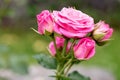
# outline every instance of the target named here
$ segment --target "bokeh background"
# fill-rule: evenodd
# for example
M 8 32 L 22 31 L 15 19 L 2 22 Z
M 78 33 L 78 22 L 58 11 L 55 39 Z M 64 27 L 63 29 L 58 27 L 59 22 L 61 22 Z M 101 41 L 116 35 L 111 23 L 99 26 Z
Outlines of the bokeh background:
M 44 38 L 33 31 L 33 30 L 30 29 L 33 28 L 37 29 L 36 14 L 40 13 L 41 11 L 45 9 L 54 10 L 59 10 L 64 7 L 73 7 L 86 13 L 93 17 L 97 23 L 100 20 L 105 20 L 105 22 L 110 24 L 110 26 L 114 28 L 114 32 L 110 42 L 106 45 L 103 47 L 95 46 L 97 47 L 96 54 L 91 60 L 82 63 L 83 65 L 90 66 L 92 65 L 101 67 L 110 71 L 113 73 L 117 80 L 120 80 L 120 32 L 120 0 L 0 0 L 0 69 L 10 69 L 17 73 L 22 74 L 27 74 L 28 72 L 28 66 L 33 65 L 37 64 L 37 63 L 33 56 L 42 52 L 48 53 L 46 50 L 49 40 L 49 39 Z M 2 80 L 2 78 L 0 78 L 0 80 Z

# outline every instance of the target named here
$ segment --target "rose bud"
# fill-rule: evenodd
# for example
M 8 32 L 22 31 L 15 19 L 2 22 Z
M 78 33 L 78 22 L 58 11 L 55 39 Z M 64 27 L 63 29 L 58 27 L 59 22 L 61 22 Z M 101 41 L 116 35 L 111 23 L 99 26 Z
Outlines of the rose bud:
M 64 45 L 65 39 L 61 37 L 56 37 L 55 41 L 56 43 L 57 49 L 60 50 L 58 49 L 63 49 Z M 52 56 L 55 56 L 56 55 L 56 51 L 53 40 L 52 43 L 51 41 L 48 47 L 48 50 Z M 71 45 L 70 41 L 67 46 L 67 51 L 69 51 Z
M 95 53 L 95 41 L 90 38 L 82 38 L 82 39 L 78 41 L 78 42 L 73 48 L 75 58 L 77 58 L 79 60 L 87 60 L 93 57 Z
M 105 22 L 103 21 L 99 21 L 95 26 L 95 28 L 93 32 L 93 38 L 98 42 L 104 42 L 108 41 L 111 36 L 112 36 L 113 30 L 114 29 L 110 28 L 109 24 L 105 24 Z
M 47 10 L 45 10 L 43 11 L 35 17 L 37 17 L 38 28 L 38 32 L 42 35 L 43 34 L 49 34 L 47 33 L 51 34 L 53 31 L 53 24 L 54 26 L 52 14 Z

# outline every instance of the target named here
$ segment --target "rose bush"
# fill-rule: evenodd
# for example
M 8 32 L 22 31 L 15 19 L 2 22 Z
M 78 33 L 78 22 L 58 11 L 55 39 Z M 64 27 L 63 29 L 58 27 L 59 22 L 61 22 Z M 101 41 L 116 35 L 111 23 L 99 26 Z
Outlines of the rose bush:
M 54 27 L 55 32 L 65 36 L 69 38 L 80 38 L 84 37 L 90 32 L 94 29 L 94 22 L 93 18 L 82 12 L 73 8 L 64 8 L 60 11 L 53 11 L 53 15 L 55 20 L 56 26 L 57 27 Z
M 53 56 L 46 56 L 45 54 L 41 54 L 38 56 L 37 57 L 38 62 L 44 67 L 50 69 L 56 69 L 55 75 L 51 75 L 54 77 L 56 77 L 56 80 L 90 80 L 90 78 L 87 78 L 83 76 L 77 72 L 76 71 L 69 74 L 67 74 L 70 68 L 75 64 L 77 64 L 83 61 L 91 59 L 95 54 L 95 46 L 96 44 L 100 46 L 104 45 L 106 42 L 107 41 L 111 39 L 108 39 L 112 36 L 113 30 L 110 26 L 103 21 L 97 22 L 99 23 L 94 24 L 94 19 L 86 14 L 80 11 L 73 8 L 65 8 L 65 7 L 60 11 L 56 11 L 50 12 L 47 10 L 42 11 L 41 13 L 37 15 L 38 31 L 35 31 L 38 33 L 46 37 L 49 37 L 51 41 L 48 47 L 48 49 L 49 53 Z M 50 33 L 49 35 L 47 34 Z

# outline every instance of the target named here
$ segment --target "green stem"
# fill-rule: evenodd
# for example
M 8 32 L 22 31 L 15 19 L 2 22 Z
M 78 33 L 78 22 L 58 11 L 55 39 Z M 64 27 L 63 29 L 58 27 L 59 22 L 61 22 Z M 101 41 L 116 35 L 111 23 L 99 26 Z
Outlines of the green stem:
M 64 73 L 65 68 L 72 62 L 72 59 L 69 59 L 68 61 L 63 67 L 59 73 L 60 74 Z
M 73 58 L 70 58 L 70 59 L 66 61 L 68 62 L 61 62 L 58 58 L 58 63 L 59 63 L 57 67 L 56 78 L 56 80 L 61 80 L 61 76 L 64 76 L 64 78 L 67 74 L 70 68 L 71 68 L 73 64 L 72 61 L 73 63 Z M 68 58 L 64 56 L 66 56 L 66 51 L 69 39 L 65 39 L 64 45 L 61 55 L 62 59 L 63 59 L 67 60 L 65 59 L 69 59 Z M 73 40 L 72 44 L 69 51 L 67 52 L 69 53 L 73 47 L 73 45 L 74 45 L 76 40 Z M 55 41 L 54 39 L 54 43 L 55 45 Z M 63 60 L 63 61 L 64 61 L 64 60 Z
M 73 63 L 71 63 L 68 67 L 65 73 L 63 74 L 66 76 L 68 72 L 71 68 L 73 65 Z
M 61 68 L 60 69 L 60 64 L 58 64 L 57 68 L 56 79 L 56 80 L 60 80 L 60 77 L 58 76 L 60 76 L 59 72 Z
M 73 54 L 72 53 L 70 54 L 70 52 L 72 52 L 74 46 L 76 42 L 75 38 L 72 43 L 68 52 L 68 56 L 67 54 L 66 58 L 70 56 L 72 56 L 70 55 L 72 54 L 73 57 L 75 55 Z
M 53 33 L 52 37 L 53 35 L 53 41 L 55 48 L 57 54 L 57 48 L 55 36 Z
M 62 52 L 62 56 L 64 56 L 65 55 L 68 42 L 68 39 L 65 39 L 64 46 Z
M 73 49 L 74 43 L 75 45 L 76 40 L 74 39 L 70 48 L 69 52 Z
M 67 64 L 61 65 L 59 64 L 57 68 L 56 79 L 57 80 L 61 80 L 61 77 L 59 76 L 66 76 L 66 75 L 71 67 L 72 67 L 73 63 L 72 64 L 73 59 L 69 59 L 66 63 Z M 65 72 L 66 67 L 67 69 Z

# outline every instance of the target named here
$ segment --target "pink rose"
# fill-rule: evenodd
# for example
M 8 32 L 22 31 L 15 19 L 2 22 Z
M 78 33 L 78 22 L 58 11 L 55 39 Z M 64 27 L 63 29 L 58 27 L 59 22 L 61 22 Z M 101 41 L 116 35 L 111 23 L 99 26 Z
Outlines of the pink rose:
M 95 52 L 95 41 L 90 38 L 82 38 L 82 39 L 78 41 L 78 43 L 74 46 L 73 51 L 74 49 L 74 54 L 75 58 L 77 58 L 79 60 L 87 60 L 94 56 Z
M 108 40 L 112 35 L 113 31 L 112 27 L 111 29 L 107 23 L 106 25 L 104 21 L 99 21 L 95 26 L 95 31 L 94 29 L 93 35 L 94 39 L 99 42 L 105 41 Z
M 54 26 L 54 30 L 55 32 L 65 36 L 69 38 L 80 38 L 86 36 L 86 34 L 87 34 L 93 30 L 94 26 L 94 22 L 93 18 L 82 12 L 73 8 L 64 8 L 60 11 L 53 11 L 53 15 L 55 20 L 56 26 L 55 28 Z
M 57 49 L 61 50 L 62 48 L 63 50 L 64 44 L 65 39 L 60 37 L 56 37 L 56 43 Z M 53 40 L 52 43 L 51 41 L 48 47 L 48 49 L 51 55 L 54 56 L 55 56 L 56 52 L 54 45 L 54 44 Z M 71 43 L 69 42 L 67 46 L 67 51 L 70 49 Z
M 53 32 L 53 18 L 51 14 L 48 10 L 45 10 L 43 11 L 35 17 L 37 17 L 38 28 L 38 32 L 41 34 L 45 34 L 45 31 L 47 31 L 51 33 Z

